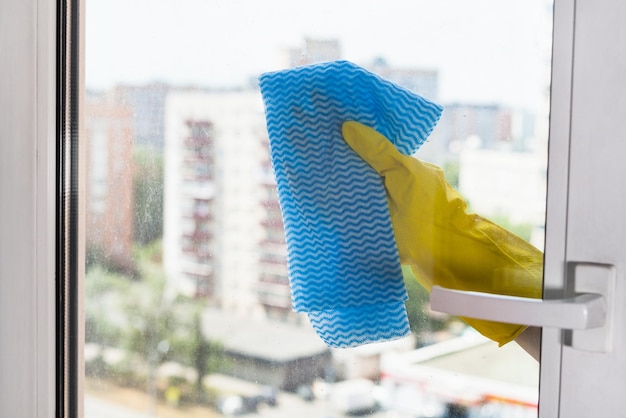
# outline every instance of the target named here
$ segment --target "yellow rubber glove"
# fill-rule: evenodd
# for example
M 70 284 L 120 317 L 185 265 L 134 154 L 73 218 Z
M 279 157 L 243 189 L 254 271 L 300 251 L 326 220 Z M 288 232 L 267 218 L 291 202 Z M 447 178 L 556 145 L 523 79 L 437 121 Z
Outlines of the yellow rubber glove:
M 402 264 L 410 266 L 421 285 L 429 291 L 434 284 L 453 289 L 537 298 L 542 296 L 542 280 L 543 256 L 541 252 L 524 240 L 476 214 L 466 214 L 466 203 L 459 193 L 448 184 L 441 169 L 412 157 L 401 154 L 389 140 L 374 130 L 357 122 L 345 122 L 342 128 L 343 138 L 355 152 L 383 177 L 396 242 Z M 463 320 L 487 337 L 502 345 L 515 339 L 526 327 L 519 325 L 463 318 Z

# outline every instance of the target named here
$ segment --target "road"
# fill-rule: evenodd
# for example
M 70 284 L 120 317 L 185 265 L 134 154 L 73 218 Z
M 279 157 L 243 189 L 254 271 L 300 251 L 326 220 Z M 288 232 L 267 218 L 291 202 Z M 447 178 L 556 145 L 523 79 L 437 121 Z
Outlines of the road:
M 324 400 L 316 400 L 308 403 L 295 395 L 283 392 L 278 395 L 278 405 L 274 407 L 261 406 L 257 412 L 240 416 L 244 418 L 344 418 L 344 415 L 337 412 L 330 403 Z M 157 415 L 150 414 L 147 410 L 142 411 L 117 404 L 112 401 L 89 395 L 85 395 L 85 418 L 152 418 L 157 417 L 164 418 L 185 417 L 185 413 L 179 410 L 175 413 L 161 412 Z M 363 416 L 369 418 L 404 418 L 389 412 L 377 412 L 372 414 Z M 190 413 L 188 417 L 196 417 L 195 413 Z

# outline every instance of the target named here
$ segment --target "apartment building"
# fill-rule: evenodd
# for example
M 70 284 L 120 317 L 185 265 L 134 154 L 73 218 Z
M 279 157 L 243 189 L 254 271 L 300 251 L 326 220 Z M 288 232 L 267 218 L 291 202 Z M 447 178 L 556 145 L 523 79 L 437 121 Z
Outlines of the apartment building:
M 287 252 L 282 215 L 277 194 L 276 182 L 272 170 L 268 153 L 262 164 L 263 174 L 261 178 L 262 202 L 264 213 L 262 223 L 264 235 L 259 246 L 259 281 L 257 287 L 259 303 L 264 309 L 267 316 L 275 318 L 284 319 L 294 316 L 292 312 L 287 263 Z M 269 150 L 269 141 L 265 138 L 265 147 Z
M 264 175 L 262 163 L 268 160 L 263 105 L 258 91 L 221 91 L 188 90 L 170 92 L 165 103 L 165 136 L 164 261 L 164 268 L 168 278 L 177 291 L 207 299 L 213 305 L 247 314 L 261 312 L 257 301 L 256 286 L 259 275 L 259 244 L 263 238 L 262 179 Z
M 133 188 L 133 114 L 131 108 L 105 95 L 87 95 L 85 107 L 85 137 L 87 173 L 86 188 L 87 193 L 86 224 L 88 233 L 86 235 L 88 255 L 95 254 L 113 268 L 129 272 L 133 270 L 133 207 L 134 203 Z

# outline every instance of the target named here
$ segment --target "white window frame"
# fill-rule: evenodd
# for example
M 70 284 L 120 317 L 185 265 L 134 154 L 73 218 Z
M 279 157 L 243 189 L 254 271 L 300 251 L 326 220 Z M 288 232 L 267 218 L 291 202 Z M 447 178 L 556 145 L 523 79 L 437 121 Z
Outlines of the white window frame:
M 3 0 L 0 4 L 0 55 L 2 59 L 0 70 L 0 212 L 0 323 L 0 417 L 52 417 L 56 410 L 55 369 L 55 250 L 56 150 L 56 2 L 48 0 Z

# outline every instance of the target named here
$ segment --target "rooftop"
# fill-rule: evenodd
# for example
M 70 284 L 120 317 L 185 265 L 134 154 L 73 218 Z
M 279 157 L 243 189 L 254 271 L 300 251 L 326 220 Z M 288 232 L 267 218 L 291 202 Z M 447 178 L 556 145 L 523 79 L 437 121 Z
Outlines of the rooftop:
M 203 333 L 209 339 L 221 342 L 227 351 L 248 356 L 267 361 L 280 363 L 322 354 L 330 350 L 308 325 L 299 326 L 292 324 L 275 321 L 247 318 L 232 313 L 212 309 L 203 312 Z

